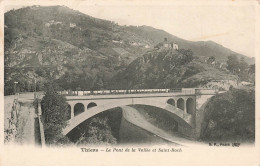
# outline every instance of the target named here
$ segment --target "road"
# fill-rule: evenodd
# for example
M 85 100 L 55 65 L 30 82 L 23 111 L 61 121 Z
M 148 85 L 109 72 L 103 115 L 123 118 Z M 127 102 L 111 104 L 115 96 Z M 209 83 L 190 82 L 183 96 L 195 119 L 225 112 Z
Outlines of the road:
M 141 128 L 154 134 L 159 137 L 174 143 L 181 145 L 189 145 L 193 143 L 195 142 L 184 138 L 179 136 L 179 134 L 177 133 L 173 135 L 168 133 L 164 130 L 157 127 L 150 123 L 134 108 L 128 106 L 124 106 L 120 108 L 122 108 L 123 116 L 126 120 L 135 125 Z
M 35 111 L 33 105 L 30 103 L 22 103 L 21 106 L 21 110 L 19 114 L 18 122 L 17 127 L 17 131 L 16 142 L 23 144 L 29 144 L 31 145 L 35 143 L 35 129 L 34 125 L 35 121 Z
M 35 111 L 32 102 L 34 101 L 31 97 L 28 99 L 25 97 L 21 98 L 17 101 L 21 104 L 18 106 L 18 113 L 17 120 L 15 120 L 16 128 L 16 132 L 14 136 L 14 139 L 15 143 L 22 144 L 29 144 L 31 145 L 35 143 L 35 131 L 34 127 L 35 119 Z M 4 116 L 4 130 L 8 129 L 9 125 L 9 120 L 7 120 L 11 118 L 11 113 L 13 102 L 15 98 L 15 96 L 11 95 L 13 96 L 6 96 L 4 97 L 5 101 Z

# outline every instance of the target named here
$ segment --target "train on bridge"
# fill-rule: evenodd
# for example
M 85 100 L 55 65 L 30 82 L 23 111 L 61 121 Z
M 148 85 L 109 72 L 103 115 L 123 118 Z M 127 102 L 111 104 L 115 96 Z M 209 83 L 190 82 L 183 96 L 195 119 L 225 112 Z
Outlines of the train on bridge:
M 58 93 L 62 95 L 70 96 L 72 95 L 79 96 L 96 95 L 102 95 L 119 94 L 137 94 L 142 93 L 140 94 L 149 93 L 180 93 L 191 94 L 195 94 L 195 89 L 193 88 L 181 88 L 179 89 L 138 89 L 120 90 L 105 90 L 87 91 L 59 91 Z

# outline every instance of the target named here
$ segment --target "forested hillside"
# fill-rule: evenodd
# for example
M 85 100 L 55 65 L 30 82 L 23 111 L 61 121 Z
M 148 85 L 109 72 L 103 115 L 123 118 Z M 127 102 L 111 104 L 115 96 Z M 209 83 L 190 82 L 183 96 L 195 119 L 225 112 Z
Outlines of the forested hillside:
M 51 80 L 57 83 L 62 89 L 71 90 L 81 89 L 86 90 L 105 89 L 114 88 L 116 89 L 128 87 L 124 85 L 130 77 L 133 81 L 129 83 L 129 87 L 145 87 L 149 88 L 180 87 L 184 82 L 185 87 L 191 87 L 203 84 L 204 80 L 199 80 L 209 75 L 210 77 L 225 78 L 230 78 L 235 79 L 234 74 L 227 71 L 223 67 L 230 54 L 234 54 L 238 57 L 244 57 L 245 62 L 252 63 L 253 59 L 244 56 L 236 53 L 213 42 L 192 42 L 181 39 L 161 30 L 146 26 L 120 26 L 114 22 L 95 18 L 63 6 L 57 6 L 45 7 L 34 6 L 8 11 L 5 15 L 5 46 L 5 95 L 14 93 L 14 82 L 17 81 L 17 91 L 33 91 L 36 85 L 36 90 L 42 90 L 45 83 Z M 189 50 L 192 56 L 188 57 L 185 52 L 179 51 L 172 52 L 153 49 L 155 45 L 163 41 L 164 38 L 179 45 L 180 50 Z M 217 65 L 209 64 L 207 60 L 213 57 Z M 147 69 L 147 73 L 137 70 L 138 65 L 143 71 Z M 141 62 L 146 58 L 150 62 Z M 149 65 L 155 66 L 155 68 L 149 67 Z M 147 63 L 147 67 L 143 66 Z
M 227 142 L 231 141 L 236 142 L 254 142 L 255 138 L 255 89 L 236 89 L 232 88 L 226 93 L 217 95 L 211 99 L 209 103 L 206 107 L 205 119 L 202 125 L 203 126 L 201 135 L 201 139 L 205 141 L 223 141 Z
M 204 63 L 203 59 L 194 56 L 192 51 L 188 50 L 178 50 L 180 51 L 163 49 L 158 51 L 153 51 L 145 53 L 143 56 L 138 58 L 129 65 L 126 70 L 118 73 L 112 80 L 112 86 L 130 89 L 141 88 L 181 88 L 198 87 L 202 87 L 209 82 L 213 80 L 220 80 L 225 79 L 230 80 L 234 80 L 238 79 L 238 77 L 228 72 L 228 71 L 207 63 Z

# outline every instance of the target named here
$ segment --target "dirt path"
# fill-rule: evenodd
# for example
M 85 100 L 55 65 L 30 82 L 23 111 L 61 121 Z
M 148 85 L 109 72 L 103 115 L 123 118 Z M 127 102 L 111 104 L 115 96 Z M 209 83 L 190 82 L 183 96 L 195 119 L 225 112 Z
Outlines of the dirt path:
M 5 96 L 4 99 L 4 128 L 5 130 L 8 129 L 9 125 L 9 120 L 11 117 L 12 105 L 14 100 L 14 96 L 12 95 L 8 96 Z
M 123 111 L 123 115 L 125 119 L 133 124 L 142 128 L 162 138 L 167 140 L 181 145 L 192 144 L 193 142 L 185 138 L 181 137 L 178 136 L 178 132 L 174 135 L 170 134 L 163 130 L 157 127 L 150 123 L 134 108 L 127 106 L 123 106 L 125 107 L 121 107 Z
M 18 120 L 17 131 L 16 142 L 23 144 L 34 144 L 35 142 L 35 138 L 34 133 L 35 133 L 34 129 L 35 117 L 35 111 L 32 105 L 33 104 L 23 103 L 21 107 L 21 109 Z

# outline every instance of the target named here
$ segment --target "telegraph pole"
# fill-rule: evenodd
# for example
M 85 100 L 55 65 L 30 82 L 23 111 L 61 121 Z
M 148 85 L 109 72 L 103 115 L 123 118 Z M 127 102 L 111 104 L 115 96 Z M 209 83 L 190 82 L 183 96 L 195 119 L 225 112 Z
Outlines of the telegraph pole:
M 35 79 L 35 87 L 34 91 L 36 92 L 37 88 L 36 90 L 37 82 L 36 77 Z
M 34 99 L 36 99 L 36 92 L 37 88 L 36 90 L 37 81 L 35 76 L 35 80 L 33 81 L 35 81 L 34 94 Z
M 14 96 L 16 93 L 16 84 L 18 84 L 18 82 L 16 80 L 14 83 Z

